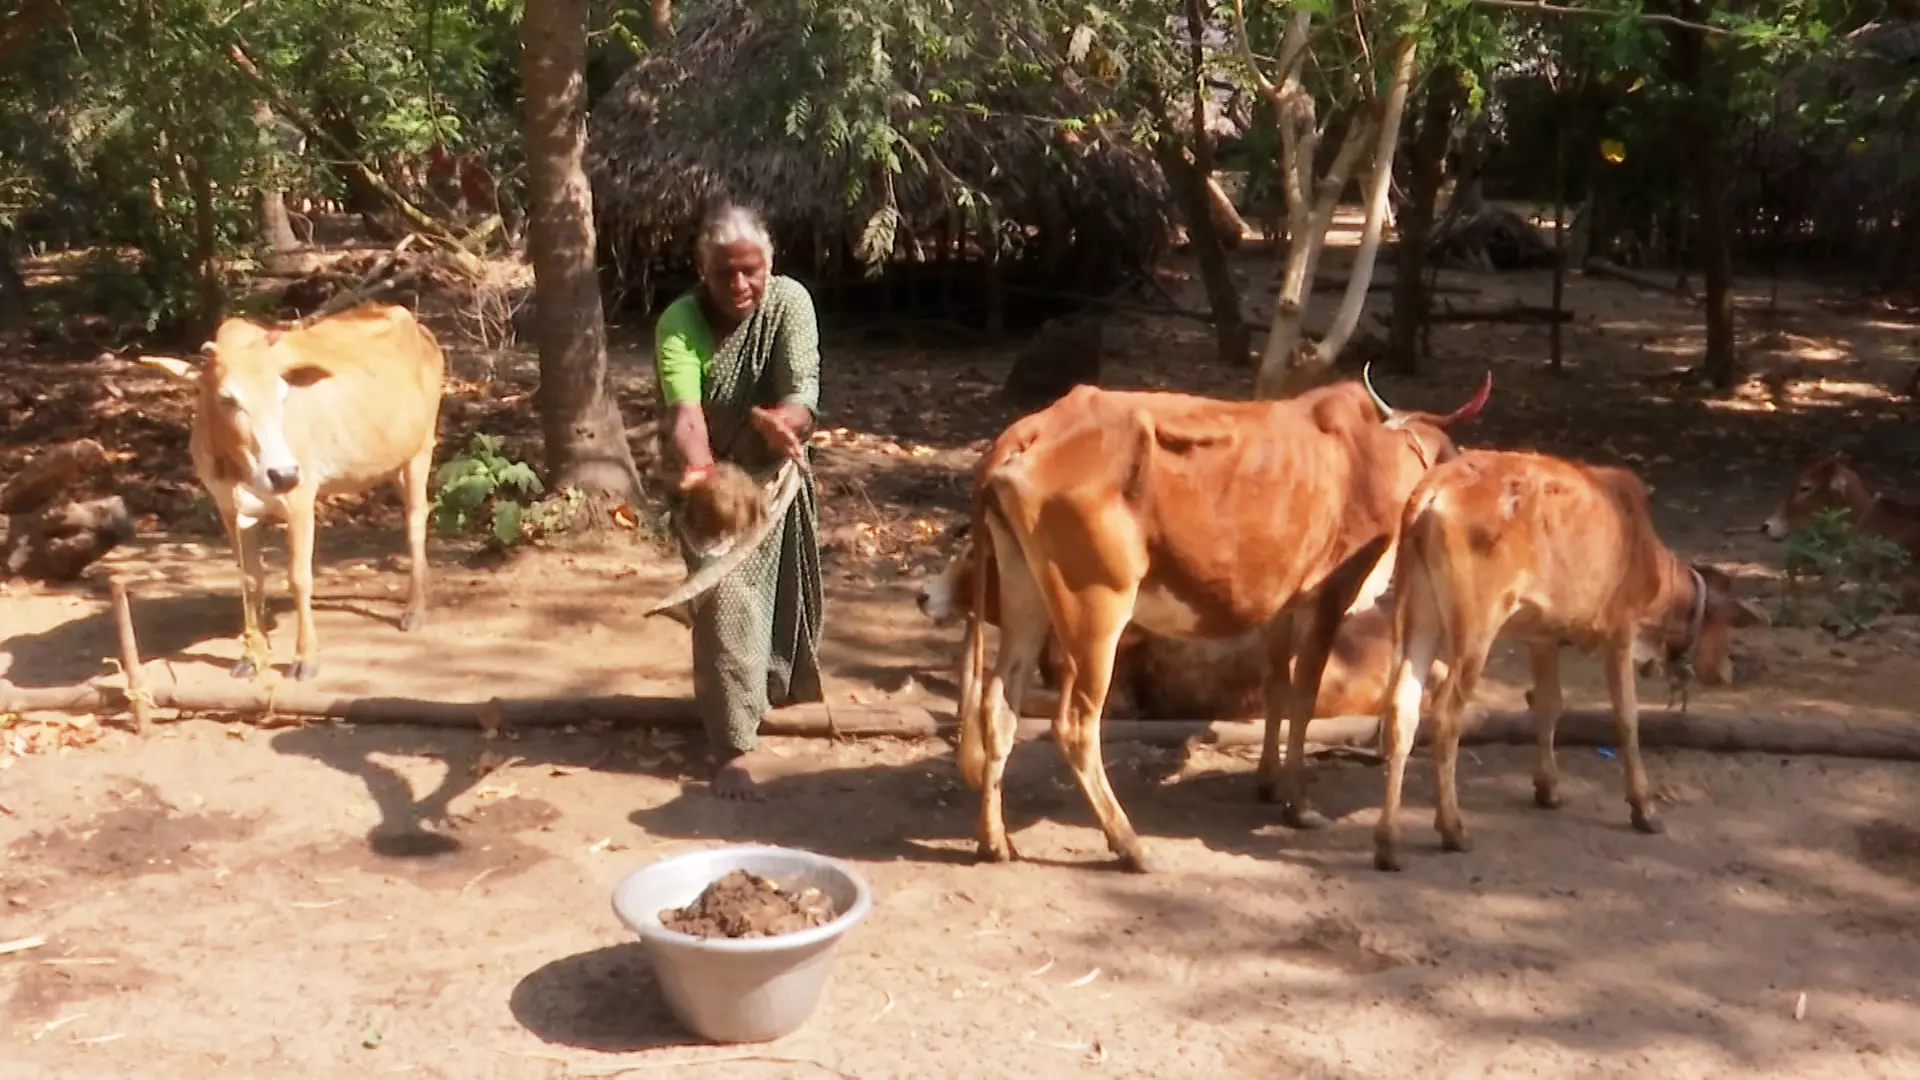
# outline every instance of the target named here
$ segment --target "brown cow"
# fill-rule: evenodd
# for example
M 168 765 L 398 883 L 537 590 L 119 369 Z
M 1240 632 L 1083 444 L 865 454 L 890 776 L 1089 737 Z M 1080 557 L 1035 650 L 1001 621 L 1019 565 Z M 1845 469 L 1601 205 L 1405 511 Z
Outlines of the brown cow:
M 426 533 L 429 481 L 445 367 L 444 355 L 433 335 L 405 307 L 365 303 L 302 328 L 270 329 L 237 317 L 225 320 L 204 348 L 209 360 L 197 367 L 179 359 L 143 356 L 139 359 L 198 386 L 190 449 L 196 473 L 217 507 L 242 569 L 244 656 L 232 671 L 235 677 L 251 677 L 268 666 L 260 523 L 278 518 L 287 522 L 288 578 L 299 616 L 293 678 L 305 680 L 318 673 L 311 601 L 316 498 L 321 495 L 360 492 L 386 480 L 396 482 L 405 503 L 411 576 L 404 631 L 422 625 L 427 598 Z
M 1396 595 L 1394 684 L 1382 731 L 1389 755 L 1384 804 L 1375 831 L 1375 866 L 1399 870 L 1396 820 L 1405 768 L 1432 659 L 1445 659 L 1450 676 L 1430 694 L 1437 787 L 1436 825 L 1446 851 L 1465 851 L 1467 842 L 1454 788 L 1461 713 L 1479 682 L 1491 645 L 1504 634 L 1528 645 L 1534 686 L 1528 698 L 1537 725 L 1536 802 L 1544 808 L 1559 805 L 1552 733 L 1562 708 L 1558 655 L 1563 644 L 1601 653 L 1618 727 L 1632 824 L 1642 832 L 1658 832 L 1639 750 L 1635 661 L 1664 661 L 1671 687 L 1682 689 L 1696 667 L 1708 684 L 1730 682 L 1730 628 L 1768 621 L 1764 612 L 1732 596 L 1731 580 L 1718 569 L 1684 563 L 1660 541 L 1652 524 L 1645 485 L 1631 472 L 1525 452 L 1467 451 L 1430 471 L 1406 502 L 1392 584 Z
M 1792 489 L 1760 528 L 1772 540 L 1784 540 L 1791 532 L 1813 521 L 1819 514 L 1836 509 L 1847 509 L 1849 521 L 1860 532 L 1887 540 L 1907 552 L 1909 576 L 1905 586 L 1905 602 L 1910 606 L 1920 599 L 1920 582 L 1914 579 L 1920 572 L 1920 504 L 1873 491 L 1861 476 L 1838 454 L 1826 456 L 1801 471 Z
M 978 837 L 983 857 L 1004 861 L 1015 857 L 1004 826 L 1002 781 L 1015 730 L 1005 688 L 1023 687 L 1051 631 L 1061 641 L 1066 673 L 1054 733 L 1114 852 L 1132 869 L 1148 870 L 1144 849 L 1103 773 L 1099 728 L 1119 640 L 1130 621 L 1162 635 L 1222 639 L 1263 629 L 1268 646 L 1267 719 L 1258 790 L 1270 801 L 1282 795 L 1277 727 L 1282 711 L 1290 718 L 1284 820 L 1303 829 L 1326 824 L 1306 803 L 1302 768 L 1305 732 L 1340 615 L 1385 591 L 1381 556 L 1392 544 L 1404 500 L 1429 465 L 1454 453 L 1446 428 L 1479 412 L 1491 388 L 1491 375 L 1473 399 L 1450 416 L 1395 412 L 1363 385 L 1348 380 L 1287 400 L 1229 401 L 1168 392 L 1118 392 L 1084 386 L 1009 426 L 990 449 L 976 480 L 973 519 L 989 572 L 975 575 L 961 690 L 959 765 L 967 784 L 982 791 Z M 997 568 L 1002 632 L 998 662 L 990 684 L 985 677 L 985 585 Z
M 1115 653 L 1112 684 L 1102 712 L 1103 719 L 1247 719 L 1265 714 L 1266 647 L 1259 629 L 1225 639 L 1189 638 L 1153 633 L 1134 622 L 1122 634 Z M 1391 594 L 1375 605 L 1352 612 L 1340 621 L 1314 707 L 1314 717 L 1377 716 L 1382 711 L 1392 650 Z M 921 611 L 937 625 L 967 611 L 977 564 L 973 539 L 967 535 L 942 572 L 922 582 L 915 600 Z M 1050 634 L 1037 668 L 1042 687 L 1057 691 L 1065 673 L 1056 638 Z M 1014 709 L 1021 716 L 1052 716 L 1058 699 L 1028 686 L 1013 688 L 1024 697 Z M 998 589 L 987 588 L 985 622 L 998 628 Z

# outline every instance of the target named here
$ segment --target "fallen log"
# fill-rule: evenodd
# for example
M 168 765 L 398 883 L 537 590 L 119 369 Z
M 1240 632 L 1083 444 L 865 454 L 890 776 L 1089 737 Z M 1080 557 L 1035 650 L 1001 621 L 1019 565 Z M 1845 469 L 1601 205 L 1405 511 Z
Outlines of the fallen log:
M 120 496 L 111 496 L 80 502 L 55 502 L 66 489 L 108 464 L 105 450 L 96 440 L 82 439 L 55 447 L 26 465 L 0 488 L 0 580 L 16 577 L 49 582 L 72 581 L 88 566 L 134 535 L 133 522 Z
M 1550 307 L 1515 303 L 1495 308 L 1461 308 L 1443 307 L 1429 312 L 1426 318 L 1429 323 L 1436 324 L 1483 322 L 1497 323 L 1572 322 L 1575 314 L 1569 309 L 1563 308 L 1557 311 Z
M 48 582 L 75 581 L 85 568 L 134 535 L 132 520 L 120 496 L 110 496 L 100 499 L 58 506 L 37 514 L 13 515 L 0 519 L 0 580 L 12 577 Z
M 161 684 L 144 689 L 151 707 L 195 714 L 474 728 L 547 728 L 600 722 L 618 726 L 698 728 L 697 710 L 691 697 L 608 696 L 556 699 L 524 698 L 450 702 L 329 692 L 299 685 L 235 682 L 230 686 Z M 1649 709 L 1642 712 L 1642 746 L 1710 752 L 1824 756 L 1893 761 L 1920 761 L 1920 726 L 1802 716 L 1720 716 Z M 797 737 L 884 736 L 909 739 L 952 736 L 958 732 L 952 714 L 903 703 L 883 705 L 801 705 L 771 711 L 761 727 L 762 734 Z M 1102 740 L 1171 747 L 1191 744 L 1224 747 L 1258 746 L 1265 726 L 1259 721 L 1158 720 L 1105 720 Z M 0 712 L 54 711 L 108 713 L 129 709 L 125 689 L 102 682 L 55 688 L 21 688 L 0 679 Z M 1525 711 L 1487 711 L 1464 718 L 1463 745 L 1531 745 L 1535 739 L 1532 716 Z M 1377 749 L 1380 724 L 1375 716 L 1317 718 L 1309 729 L 1309 742 L 1319 748 Z M 1618 738 L 1610 709 L 1576 709 L 1565 712 L 1556 729 L 1557 746 L 1613 746 Z M 1020 721 L 1015 738 L 1026 743 L 1051 738 L 1051 721 L 1030 718 Z M 1416 743 L 1429 745 L 1432 727 L 1423 721 Z
M 533 698 L 453 702 L 330 692 L 296 684 L 234 681 L 230 683 L 191 686 L 162 682 L 145 686 L 141 692 L 150 708 L 261 719 L 283 718 L 444 727 L 497 727 L 544 728 L 602 722 L 617 725 L 652 727 L 698 727 L 699 715 L 693 698 L 616 695 L 557 699 Z M 763 725 L 762 733 L 778 735 L 828 735 L 832 725 L 843 735 L 915 737 L 935 733 L 937 725 L 930 712 L 913 706 L 833 705 L 809 704 L 774 711 Z M 124 688 L 102 681 L 63 687 L 25 688 L 0 679 L 0 713 L 39 711 L 107 714 L 128 711 L 131 703 Z
M 0 487 L 0 514 L 15 514 L 37 510 L 80 478 L 106 465 L 106 452 L 100 443 L 92 439 L 80 439 L 53 448 L 26 464 Z
M 1586 275 L 1617 281 L 1680 300 L 1701 303 L 1700 298 L 1682 292 L 1670 283 L 1626 269 L 1602 257 L 1595 256 L 1588 259 L 1582 269 Z

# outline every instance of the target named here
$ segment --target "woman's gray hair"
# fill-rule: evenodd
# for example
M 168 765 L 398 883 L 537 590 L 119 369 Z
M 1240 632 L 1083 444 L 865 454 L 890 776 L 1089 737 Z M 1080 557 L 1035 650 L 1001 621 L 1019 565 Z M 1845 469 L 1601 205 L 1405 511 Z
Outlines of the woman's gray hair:
M 729 203 L 721 206 L 709 213 L 703 221 L 696 240 L 696 256 L 703 270 L 709 256 L 718 249 L 744 241 L 753 243 L 760 247 L 770 265 L 774 252 L 770 233 L 761 215 L 748 207 Z

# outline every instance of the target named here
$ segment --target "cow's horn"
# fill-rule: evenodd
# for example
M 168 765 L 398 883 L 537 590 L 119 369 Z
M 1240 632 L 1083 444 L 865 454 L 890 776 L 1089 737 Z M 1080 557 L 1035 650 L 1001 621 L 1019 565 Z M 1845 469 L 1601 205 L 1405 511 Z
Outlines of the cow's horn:
M 1362 380 L 1368 395 L 1380 412 L 1383 420 L 1391 420 L 1396 412 L 1379 394 L 1371 382 L 1370 375 L 1371 362 L 1369 360 L 1363 367 Z

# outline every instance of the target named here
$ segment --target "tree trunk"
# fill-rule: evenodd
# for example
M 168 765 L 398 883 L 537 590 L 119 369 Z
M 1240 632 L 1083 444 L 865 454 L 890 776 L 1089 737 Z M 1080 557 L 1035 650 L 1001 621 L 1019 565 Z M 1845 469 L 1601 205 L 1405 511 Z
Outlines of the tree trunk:
M 1689 30 L 1670 30 L 1669 72 L 1690 91 L 1682 105 L 1686 119 L 1682 126 L 1694 165 L 1695 202 L 1699 217 L 1697 237 L 1705 287 L 1706 352 L 1701 369 L 1718 391 L 1731 390 L 1737 376 L 1734 342 L 1735 325 L 1732 293 L 1730 177 L 1727 168 L 1725 147 L 1727 111 L 1724 102 L 1725 81 L 1719 66 L 1708 54 L 1703 35 Z M 1698 0 L 1679 0 L 1678 15 L 1697 22 L 1710 14 L 1710 5 Z
M 1177 137 L 1165 136 L 1161 141 L 1159 160 L 1181 211 L 1208 299 L 1216 334 L 1219 360 L 1226 366 L 1247 367 L 1250 360 L 1250 333 L 1242 315 L 1240 301 L 1227 256 L 1211 216 L 1205 185 L 1205 166 L 1193 159 L 1203 156 Z
M 639 502 L 641 486 L 617 403 L 608 386 L 604 317 L 595 264 L 596 242 L 591 189 L 582 163 L 586 142 L 584 68 L 587 34 L 587 0 L 530 0 L 522 20 L 522 71 L 525 90 L 525 130 L 529 183 L 528 249 L 535 274 L 535 335 L 542 373 L 537 401 L 542 420 L 547 466 L 552 483 Z
M 1454 115 L 1465 99 L 1457 71 L 1449 64 L 1435 71 L 1427 87 L 1425 106 L 1413 143 L 1407 208 L 1400 219 L 1389 343 L 1389 369 L 1401 374 L 1414 374 L 1418 370 L 1420 335 L 1430 304 L 1424 273 L 1431 243 L 1439 193 Z
M 1276 384 L 1263 369 L 1259 397 L 1293 397 L 1310 389 L 1333 364 L 1357 327 L 1374 271 L 1404 106 L 1412 80 L 1418 43 L 1410 33 L 1395 44 L 1393 80 L 1377 126 L 1365 200 L 1365 217 L 1359 246 L 1354 256 L 1346 291 L 1323 339 L 1317 343 L 1306 343 L 1290 352 L 1279 375 L 1276 391 L 1268 392 Z M 1411 17 L 1419 19 L 1425 10 L 1416 4 Z
M 214 186 L 209 169 L 210 137 L 201 137 L 188 162 L 193 202 L 194 246 L 198 287 L 198 329 L 210 337 L 225 316 L 226 300 L 224 269 L 219 250 Z
M 315 116 L 315 126 L 338 145 L 348 159 L 347 163 L 332 163 L 328 166 L 346 186 L 348 207 L 362 218 L 363 223 L 374 238 L 390 242 L 400 239 L 403 231 L 392 221 L 387 202 L 367 175 L 352 165 L 363 160 L 364 142 L 350 114 L 337 105 L 327 104 Z
M 282 188 L 272 179 L 262 184 L 258 194 L 261 232 L 270 252 L 277 255 L 298 249 L 301 245 L 293 231 Z M 278 174 L 282 157 L 278 151 L 279 129 L 270 105 L 263 100 L 254 102 L 253 118 L 275 149 L 268 154 L 268 175 Z
M 1249 364 L 1250 335 L 1242 317 L 1238 293 L 1231 272 L 1214 201 L 1212 146 L 1206 126 L 1206 106 L 1209 91 L 1205 80 L 1203 42 L 1207 22 L 1202 0 L 1185 0 L 1190 71 L 1190 122 L 1186 140 L 1162 139 L 1160 160 L 1187 223 L 1188 235 L 1202 276 L 1214 322 L 1219 360 L 1228 367 L 1243 367 Z
M 1556 375 L 1564 373 L 1563 338 L 1560 316 L 1564 302 L 1564 285 L 1567 265 L 1565 215 L 1566 191 L 1566 172 L 1570 126 L 1563 120 L 1555 136 L 1555 152 L 1553 173 L 1554 241 L 1553 247 L 1554 259 L 1551 289 L 1551 308 L 1553 316 L 1550 326 L 1550 370 Z
M 15 54 L 31 44 L 42 28 L 51 22 L 61 11 L 61 4 L 56 0 L 27 0 L 24 6 L 14 5 L 16 9 L 0 27 L 0 63 L 9 63 Z
M 1698 203 L 1700 217 L 1698 235 L 1704 272 L 1706 329 L 1706 352 L 1703 364 L 1704 371 L 1718 391 L 1732 390 L 1738 374 L 1735 346 L 1735 312 L 1732 291 L 1730 184 L 1724 155 L 1713 149 L 1698 155 L 1699 196 Z M 1717 107 L 1705 123 L 1715 130 L 1721 126 L 1722 118 Z
M 11 232 L 4 225 L 0 225 L 0 325 L 17 327 L 24 324 L 30 312 L 27 286 L 13 260 Z

